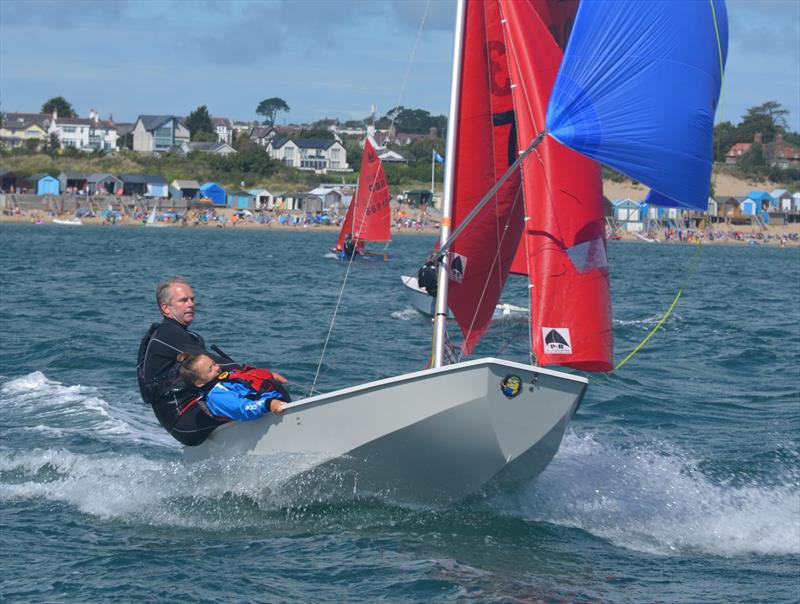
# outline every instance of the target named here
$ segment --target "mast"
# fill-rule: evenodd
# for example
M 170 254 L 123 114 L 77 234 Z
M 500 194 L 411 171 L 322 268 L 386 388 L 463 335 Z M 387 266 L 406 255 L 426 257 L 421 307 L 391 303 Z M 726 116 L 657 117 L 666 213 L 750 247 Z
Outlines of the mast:
M 448 239 L 451 228 L 455 163 L 455 147 L 457 139 L 458 111 L 460 97 L 466 0 L 458 0 L 457 5 L 452 68 L 450 102 L 445 157 L 445 170 L 442 209 L 442 221 L 440 231 L 440 245 Z M 441 262 L 442 266 L 438 274 L 437 294 L 434 318 L 434 345 L 433 368 L 444 366 L 444 354 L 446 334 L 446 321 L 448 308 L 447 297 L 449 274 L 449 255 L 445 254 Z

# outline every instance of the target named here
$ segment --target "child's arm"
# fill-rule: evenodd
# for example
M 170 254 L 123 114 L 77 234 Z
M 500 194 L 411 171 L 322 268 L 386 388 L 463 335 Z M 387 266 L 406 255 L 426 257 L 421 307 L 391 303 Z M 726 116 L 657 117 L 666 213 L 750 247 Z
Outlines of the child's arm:
M 239 421 L 245 421 L 257 419 L 269 411 L 276 412 L 283 411 L 284 401 L 272 400 L 280 394 L 272 390 L 263 394 L 259 399 L 255 400 L 246 397 L 234 386 L 218 383 L 206 396 L 206 404 L 210 412 L 215 415 L 225 417 Z

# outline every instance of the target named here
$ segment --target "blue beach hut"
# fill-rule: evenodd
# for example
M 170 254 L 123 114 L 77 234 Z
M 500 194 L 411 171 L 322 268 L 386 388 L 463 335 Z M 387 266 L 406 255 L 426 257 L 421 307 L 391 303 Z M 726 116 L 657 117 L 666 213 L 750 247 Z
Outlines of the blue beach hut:
M 36 194 L 41 196 L 46 195 L 59 195 L 60 191 L 60 183 L 58 179 L 47 174 L 36 174 L 31 177 L 31 183 L 35 185 Z
M 767 211 L 771 209 L 774 205 L 774 199 L 767 191 L 753 191 L 748 194 L 748 198 L 756 202 L 758 211 L 762 210 Z
M 231 193 L 227 196 L 229 208 L 252 210 L 255 209 L 255 196 L 246 191 L 236 191 Z
M 740 200 L 740 209 L 741 215 L 745 216 L 755 216 L 757 212 L 757 202 L 748 196 Z
M 222 206 L 226 206 L 226 192 L 220 185 L 214 182 L 207 182 L 200 186 L 200 197 L 204 197 L 210 199 L 215 205 Z

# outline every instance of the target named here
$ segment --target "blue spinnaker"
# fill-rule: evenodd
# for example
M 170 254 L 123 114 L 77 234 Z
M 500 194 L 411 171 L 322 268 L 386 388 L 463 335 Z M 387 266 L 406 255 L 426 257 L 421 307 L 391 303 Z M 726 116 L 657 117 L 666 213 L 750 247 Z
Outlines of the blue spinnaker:
M 713 120 L 721 88 L 722 71 L 726 60 L 728 29 L 724 0 L 582 0 L 548 107 L 546 122 L 551 135 L 562 143 L 647 185 L 681 207 L 706 209 L 713 155 Z

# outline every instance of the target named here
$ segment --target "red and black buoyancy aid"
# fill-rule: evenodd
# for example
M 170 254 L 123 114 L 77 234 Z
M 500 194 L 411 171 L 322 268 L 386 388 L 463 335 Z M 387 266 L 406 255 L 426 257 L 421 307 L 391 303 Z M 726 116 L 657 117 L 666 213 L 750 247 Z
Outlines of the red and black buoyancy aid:
M 288 402 L 292 401 L 289 394 L 281 384 L 274 379 L 274 375 L 268 369 L 252 367 L 246 365 L 239 369 L 234 369 L 220 373 L 216 381 L 231 381 L 241 383 L 245 385 L 252 390 L 252 393 L 245 396 L 254 400 L 258 399 L 262 394 L 272 391 L 278 392 L 280 395 L 279 399 Z

